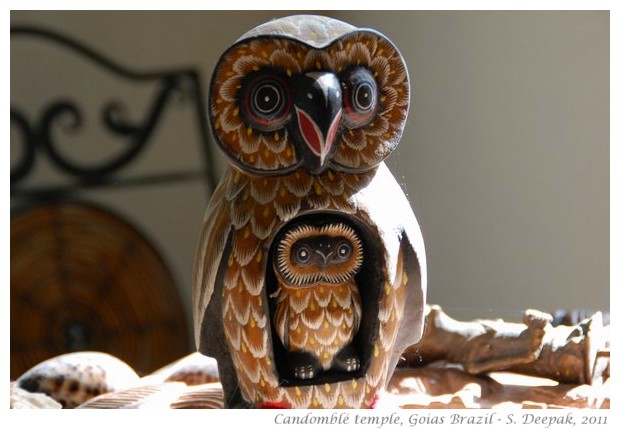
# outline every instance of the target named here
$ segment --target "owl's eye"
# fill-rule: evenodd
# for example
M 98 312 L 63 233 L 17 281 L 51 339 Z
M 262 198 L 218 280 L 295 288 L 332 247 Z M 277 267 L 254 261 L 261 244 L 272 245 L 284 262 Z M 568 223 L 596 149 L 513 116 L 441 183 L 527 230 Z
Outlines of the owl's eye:
M 375 117 L 379 108 L 379 91 L 375 80 L 370 70 L 361 67 L 357 67 L 346 71 L 342 79 L 344 94 L 344 117 L 345 125 L 349 128 L 360 128 L 370 123 Z
M 241 98 L 242 113 L 250 125 L 258 130 L 268 132 L 282 128 L 289 119 L 291 106 L 290 95 L 287 83 L 284 78 L 275 73 L 261 74 L 250 76 L 242 87 Z
M 296 261 L 302 264 L 303 264 L 307 263 L 310 259 L 311 255 L 310 251 L 307 247 L 303 246 L 299 248 L 298 248 L 295 254 Z
M 339 244 L 336 250 L 336 252 L 339 258 L 344 259 L 348 258 L 351 255 L 352 249 L 351 245 L 347 242 L 342 242 L 344 243 Z

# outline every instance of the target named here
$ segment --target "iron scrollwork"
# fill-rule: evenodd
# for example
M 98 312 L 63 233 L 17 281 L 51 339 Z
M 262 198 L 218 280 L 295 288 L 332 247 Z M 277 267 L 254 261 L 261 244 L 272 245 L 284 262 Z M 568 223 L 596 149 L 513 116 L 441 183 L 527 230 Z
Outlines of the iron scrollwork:
M 35 146 L 36 140 L 28 120 L 20 111 L 11 107 L 10 114 L 11 126 L 15 125 L 21 134 L 21 141 L 23 144 L 21 156 L 19 158 L 11 167 L 11 184 L 18 182 L 28 174 L 34 164 L 35 156 Z
M 81 130 L 84 125 L 84 114 L 76 102 L 65 98 L 55 101 L 45 108 L 38 120 L 32 122 L 15 106 L 11 105 L 11 125 L 18 131 L 21 138 L 22 151 L 19 158 L 12 162 L 11 173 L 12 194 L 14 186 L 23 181 L 29 174 L 36 163 L 37 156 L 45 156 L 61 171 L 87 184 L 106 182 L 116 173 L 134 160 L 148 144 L 164 110 L 174 95 L 180 94 L 182 99 L 192 103 L 195 110 L 206 163 L 206 174 L 210 189 L 215 181 L 210 163 L 207 128 L 203 93 L 197 71 L 189 69 L 155 72 L 137 72 L 123 67 L 90 48 L 59 33 L 38 28 L 25 26 L 11 28 L 11 37 L 20 36 L 36 37 L 53 42 L 77 53 L 114 74 L 129 80 L 157 82 L 159 86 L 144 118 L 140 121 L 130 120 L 122 103 L 115 100 L 107 102 L 101 110 L 101 124 L 107 131 L 120 138 L 125 146 L 122 151 L 107 159 L 96 164 L 86 164 L 73 159 L 61 150 L 59 143 L 53 135 L 62 123 L 64 131 L 73 132 Z

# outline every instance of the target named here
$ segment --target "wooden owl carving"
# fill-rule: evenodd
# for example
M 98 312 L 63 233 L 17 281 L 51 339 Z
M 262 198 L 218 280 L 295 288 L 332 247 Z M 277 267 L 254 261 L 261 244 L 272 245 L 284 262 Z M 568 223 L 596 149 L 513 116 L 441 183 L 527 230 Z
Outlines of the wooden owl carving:
M 205 214 L 195 258 L 193 294 L 196 343 L 200 352 L 217 359 L 227 407 L 290 408 L 373 408 L 403 351 L 422 337 L 426 283 L 426 263 L 422 236 L 409 202 L 383 162 L 395 149 L 401 137 L 409 106 L 409 78 L 403 59 L 394 45 L 380 33 L 321 16 L 298 15 L 270 21 L 246 33 L 220 57 L 210 84 L 209 115 L 214 138 L 231 163 L 213 195 Z
M 277 298 L 273 320 L 275 329 L 288 354 L 287 359 L 293 371 L 293 376 L 298 379 L 314 378 L 319 372 L 333 369 L 349 372 L 359 370 L 360 361 L 352 342 L 358 329 L 361 316 L 361 300 L 354 276 L 360 269 L 363 257 L 361 240 L 352 228 L 342 223 L 333 223 L 318 227 L 305 223 L 291 229 L 279 240 L 273 263 L 278 282 L 277 291 L 271 296 Z

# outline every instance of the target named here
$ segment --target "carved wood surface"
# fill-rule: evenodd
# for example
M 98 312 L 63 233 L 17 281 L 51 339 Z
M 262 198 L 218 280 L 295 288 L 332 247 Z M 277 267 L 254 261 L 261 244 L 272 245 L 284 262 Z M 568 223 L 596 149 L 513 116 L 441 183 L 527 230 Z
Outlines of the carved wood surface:
M 508 372 L 498 372 L 485 375 L 472 375 L 446 362 L 440 362 L 427 367 L 415 368 L 402 368 L 396 371 L 388 387 L 389 398 L 396 406 L 409 409 L 422 408 L 450 408 L 455 409 L 464 408 L 610 408 L 610 394 L 609 379 L 598 385 L 559 383 L 549 379 Z

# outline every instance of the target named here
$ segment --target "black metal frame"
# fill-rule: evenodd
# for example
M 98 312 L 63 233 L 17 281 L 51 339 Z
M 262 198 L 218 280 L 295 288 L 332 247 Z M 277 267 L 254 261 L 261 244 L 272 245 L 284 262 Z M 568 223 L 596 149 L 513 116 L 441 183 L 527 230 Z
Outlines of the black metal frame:
M 64 195 L 84 188 L 157 184 L 164 182 L 204 179 L 209 195 L 213 192 L 217 181 L 212 163 L 205 104 L 206 100 L 197 69 L 183 69 L 141 72 L 126 68 L 87 46 L 58 32 L 30 26 L 13 26 L 10 31 L 11 37 L 27 37 L 40 39 L 74 52 L 111 73 L 130 81 L 159 83 L 159 88 L 149 109 L 145 120 L 140 124 L 127 119 L 122 103 L 115 100 L 109 101 L 103 106 L 101 121 L 106 130 L 126 141 L 126 149 L 115 157 L 93 166 L 82 165 L 65 156 L 52 136 L 52 127 L 62 118 L 70 121 L 69 127 L 73 132 L 83 126 L 83 112 L 74 101 L 67 99 L 56 100 L 44 110 L 37 122 L 31 123 L 20 109 L 11 102 L 10 114 L 12 127 L 20 131 L 23 148 L 22 156 L 11 167 L 11 196 L 42 198 L 52 195 Z M 117 173 L 137 159 L 147 145 L 165 108 L 174 94 L 179 94 L 194 107 L 204 162 L 203 171 L 162 173 L 130 178 L 119 178 Z M 70 177 L 69 184 L 50 187 L 33 187 L 26 183 L 36 164 L 38 156 L 46 156 L 57 169 Z

